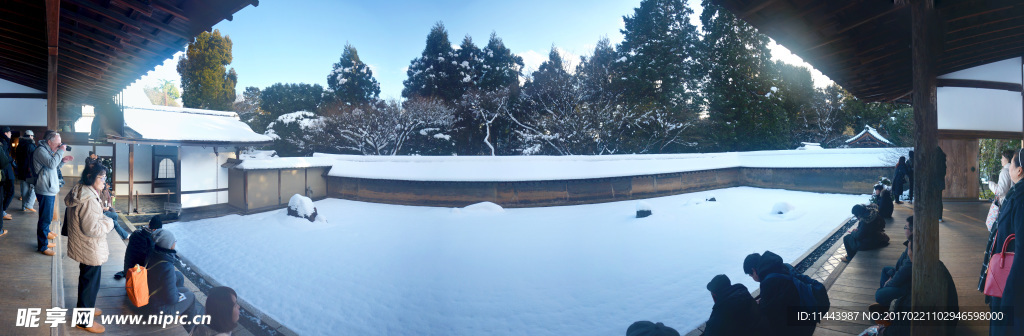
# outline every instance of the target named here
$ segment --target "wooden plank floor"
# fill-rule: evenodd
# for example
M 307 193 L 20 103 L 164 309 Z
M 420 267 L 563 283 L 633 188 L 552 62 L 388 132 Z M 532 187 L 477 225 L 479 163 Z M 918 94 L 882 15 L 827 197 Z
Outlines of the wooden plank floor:
M 21 211 L 21 201 L 17 198 L 20 192 L 16 192 L 8 210 L 13 219 L 5 221 L 4 228 L 10 233 L 0 238 L 0 334 L 33 335 L 50 335 L 51 329 L 48 325 L 42 324 L 37 328 L 15 327 L 18 308 L 37 308 L 46 309 L 52 307 L 51 282 L 53 257 L 46 256 L 36 251 L 36 225 L 39 213 Z M 45 319 L 44 311 L 40 323 Z
M 984 221 L 990 203 L 983 202 L 946 202 L 944 205 L 943 220 L 940 224 L 940 259 L 950 271 L 957 288 L 959 304 L 962 311 L 987 311 L 983 296 L 976 288 L 980 266 L 988 236 Z M 891 238 L 890 245 L 883 249 L 859 252 L 853 260 L 848 264 L 829 289 L 829 295 L 833 311 L 866 311 L 868 305 L 874 303 L 874 294 L 878 286 L 881 269 L 886 266 L 893 266 L 905 248 L 902 243 L 905 239 L 902 229 L 906 218 L 914 213 L 909 203 L 904 206 L 897 206 L 894 215 L 894 220 L 887 221 L 886 232 Z M 815 335 L 857 335 L 873 324 L 867 321 L 823 321 L 817 328 Z M 988 323 L 961 323 L 957 329 L 956 335 L 988 335 Z

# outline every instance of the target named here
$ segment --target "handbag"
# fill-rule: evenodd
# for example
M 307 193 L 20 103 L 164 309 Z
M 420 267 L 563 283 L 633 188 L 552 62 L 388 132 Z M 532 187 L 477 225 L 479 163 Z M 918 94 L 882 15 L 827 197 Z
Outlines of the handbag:
M 991 232 L 994 225 L 998 217 L 999 211 L 999 207 L 994 200 L 990 207 L 985 223 L 989 231 Z
M 139 265 L 135 265 L 134 267 L 130 268 L 126 275 L 126 282 L 125 287 L 127 292 L 127 296 L 135 307 L 142 307 L 148 305 L 150 297 L 150 294 L 148 286 L 148 269 Z
M 992 254 L 987 272 L 984 289 L 984 295 L 1001 298 L 1003 293 L 1013 260 L 1014 256 L 1014 252 L 1006 252 L 1007 246 L 1015 240 L 1015 234 L 1010 234 L 1005 240 L 1001 252 L 997 254 Z

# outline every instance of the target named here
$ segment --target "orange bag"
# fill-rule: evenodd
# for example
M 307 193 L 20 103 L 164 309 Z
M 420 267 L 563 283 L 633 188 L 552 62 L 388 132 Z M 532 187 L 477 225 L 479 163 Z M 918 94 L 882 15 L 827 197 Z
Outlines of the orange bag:
M 148 305 L 150 294 L 148 286 L 148 281 L 147 268 L 137 265 L 132 267 L 126 275 L 126 287 L 127 295 L 135 307 L 142 307 Z

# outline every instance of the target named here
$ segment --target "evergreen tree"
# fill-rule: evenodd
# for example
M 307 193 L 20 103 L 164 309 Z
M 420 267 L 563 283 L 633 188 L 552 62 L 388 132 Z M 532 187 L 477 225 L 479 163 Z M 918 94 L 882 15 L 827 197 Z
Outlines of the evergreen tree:
M 519 80 L 522 74 L 521 72 L 524 65 L 522 57 L 515 55 L 506 47 L 501 39 L 492 31 L 488 44 L 481 52 L 482 56 L 481 77 L 478 87 L 483 90 L 488 91 L 495 90 L 501 88 L 511 88 L 513 93 L 518 90 Z
M 697 89 L 698 79 L 696 73 L 698 45 L 699 40 L 696 28 L 689 20 L 689 16 L 693 13 L 684 0 L 643 0 L 632 16 L 623 17 L 625 27 L 622 31 L 624 39 L 617 49 L 620 57 L 616 60 L 615 65 L 620 76 L 613 77 L 617 87 L 621 90 L 625 102 L 636 107 L 649 104 L 662 108 L 667 108 L 675 112 L 695 114 L 695 100 L 693 96 Z
M 258 87 L 246 87 L 244 91 L 243 90 L 242 100 L 234 103 L 233 109 L 239 116 L 240 120 L 246 123 L 255 130 L 260 129 L 260 133 L 267 124 L 259 125 L 253 122 L 256 117 L 264 112 L 260 109 L 261 100 L 260 102 L 261 91 Z
M 300 111 L 305 111 L 314 113 L 318 112 L 324 96 L 324 89 L 318 84 L 307 84 L 303 83 L 295 84 L 289 84 L 277 83 L 260 91 L 259 99 L 261 114 L 255 118 L 251 125 L 253 125 L 254 131 L 260 132 L 264 131 L 269 123 L 274 121 L 284 114 Z
M 202 32 L 196 37 L 195 42 L 189 44 L 186 53 L 178 62 L 177 70 L 182 80 L 182 97 L 184 107 L 229 111 L 235 99 L 235 88 L 237 81 L 237 75 L 234 69 L 225 69 L 232 61 L 232 43 L 230 37 L 221 35 L 216 29 L 212 32 Z
M 787 126 L 789 122 L 773 83 L 775 75 L 768 44 L 768 38 L 751 26 L 720 6 L 715 1 L 704 0 L 701 20 L 705 34 L 702 43 L 702 59 L 705 76 L 703 92 L 711 127 L 708 136 L 714 143 L 715 149 L 721 151 L 741 151 L 786 148 L 791 138 Z
M 378 99 L 380 91 L 379 85 L 368 66 L 360 60 L 356 48 L 347 43 L 339 62 L 334 64 L 332 72 L 327 77 L 328 86 L 333 93 L 332 98 L 337 102 L 352 105 L 360 105 L 367 104 Z
M 407 71 L 408 78 L 403 82 L 404 86 L 402 96 L 408 98 L 420 97 L 441 99 L 451 104 L 461 96 L 461 80 L 465 77 L 460 77 L 459 65 L 456 60 L 457 56 L 450 43 L 446 29 L 442 23 L 438 22 L 431 30 L 427 37 L 426 46 L 420 57 L 413 59 Z
M 460 102 L 455 105 L 454 111 L 456 118 L 451 136 L 453 143 L 458 144 L 453 148 L 456 155 L 481 155 L 487 153 L 479 139 L 485 136 L 486 130 L 482 128 L 482 123 L 477 120 L 476 115 L 466 104 L 462 104 L 461 100 L 467 92 L 476 90 L 481 78 L 483 61 L 482 52 L 473 42 L 471 37 L 467 35 L 464 39 L 458 51 L 456 60 L 459 66 L 459 74 L 461 87 L 460 91 Z
M 788 122 L 782 131 L 791 135 L 788 145 L 783 148 L 796 148 L 800 142 L 808 142 L 801 135 L 803 130 L 808 128 L 807 121 L 813 112 L 812 108 L 816 93 L 810 71 L 807 67 L 793 65 L 779 61 L 775 61 L 776 76 L 775 86 L 779 90 L 774 94 L 779 97 L 782 110 L 785 111 Z
M 144 92 L 150 100 L 152 104 L 162 106 L 181 107 L 176 100 L 180 98 L 180 94 L 174 82 L 175 81 L 165 80 L 162 79 L 160 84 L 156 86 L 144 88 Z
M 464 89 L 460 93 L 460 95 L 470 88 L 474 88 L 480 80 L 483 60 L 481 51 L 474 43 L 471 37 L 467 35 L 462 42 L 458 51 L 456 51 L 456 58 L 459 68 L 460 81 Z
M 524 90 L 532 84 L 544 87 L 552 87 L 552 83 L 563 85 L 561 88 L 567 88 L 564 85 L 568 85 L 571 75 L 566 71 L 563 59 L 554 46 L 549 53 L 549 59 L 542 63 L 537 70 L 531 76 L 531 80 L 524 86 Z
M 613 78 L 618 78 L 614 72 L 614 63 L 617 58 L 616 53 L 607 37 L 600 39 L 596 45 L 592 55 L 589 57 L 581 57 L 581 61 L 577 66 L 575 73 L 588 97 L 594 100 L 598 100 L 598 95 L 614 95 L 611 86 Z

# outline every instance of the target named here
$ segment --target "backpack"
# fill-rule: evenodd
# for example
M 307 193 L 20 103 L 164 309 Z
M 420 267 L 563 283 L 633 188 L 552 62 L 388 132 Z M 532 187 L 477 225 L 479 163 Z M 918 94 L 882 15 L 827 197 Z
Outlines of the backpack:
M 135 307 L 142 307 L 149 304 L 150 294 L 148 286 L 148 269 L 139 265 L 134 265 L 126 274 L 126 282 L 125 286 L 128 297 Z
M 821 282 L 813 279 L 806 275 L 802 274 L 796 274 L 784 275 L 776 273 L 767 276 L 766 279 L 774 277 L 786 277 L 791 279 L 798 292 L 800 300 L 800 306 L 810 308 L 809 313 L 821 313 L 813 315 L 816 322 L 820 322 L 820 317 L 830 310 L 830 301 L 828 297 L 827 290 Z

